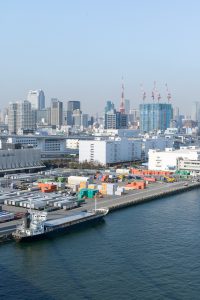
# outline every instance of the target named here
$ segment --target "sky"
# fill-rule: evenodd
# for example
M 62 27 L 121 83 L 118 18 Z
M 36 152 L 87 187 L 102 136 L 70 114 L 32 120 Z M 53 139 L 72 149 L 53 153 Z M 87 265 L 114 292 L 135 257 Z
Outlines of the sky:
M 200 40 L 199 36 L 200 26 L 200 0 L 194 0 L 122 0 L 28 0 L 7 0 L 0 2 L 0 108 L 6 107 L 10 101 L 26 100 L 29 89 L 44 89 L 47 104 L 51 98 L 56 97 L 65 103 L 69 100 L 80 100 L 82 104 L 82 110 L 87 113 L 102 113 L 107 100 L 111 100 L 119 107 L 121 92 L 121 79 L 124 78 L 125 98 L 130 100 L 131 108 L 137 108 L 142 100 L 141 83 L 147 95 L 146 102 L 151 101 L 151 94 L 155 80 L 156 86 L 162 97 L 161 101 L 166 101 L 166 82 L 172 95 L 172 106 L 178 106 L 183 113 L 190 114 L 192 101 L 200 101 Z

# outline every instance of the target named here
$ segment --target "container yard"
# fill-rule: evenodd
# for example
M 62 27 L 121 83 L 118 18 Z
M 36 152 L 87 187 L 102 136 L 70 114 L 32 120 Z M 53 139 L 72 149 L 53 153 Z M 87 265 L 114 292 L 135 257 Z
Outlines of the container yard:
M 19 177 L 13 178 L 9 177 L 6 180 L 10 180 L 8 185 L 0 190 L 0 203 L 3 207 L 3 211 L 8 212 L 0 217 L 1 221 L 0 232 L 4 222 L 14 225 L 16 212 L 20 218 L 20 213 L 26 212 L 30 207 L 36 211 L 44 210 L 50 212 L 50 218 L 68 214 L 67 210 L 79 210 L 92 209 L 94 206 L 94 198 L 97 202 L 97 207 L 108 207 L 110 211 L 124 207 L 148 201 L 162 197 L 171 193 L 178 193 L 193 188 L 198 188 L 200 185 L 198 177 L 194 180 L 188 172 L 183 174 L 180 172 L 176 173 L 156 171 L 151 170 L 127 168 L 127 169 L 107 170 L 96 171 L 90 174 L 82 170 L 83 176 L 72 176 L 61 171 L 48 174 L 29 176 L 27 178 L 23 175 L 23 180 L 20 184 Z M 28 180 L 28 185 L 24 184 L 24 180 Z M 0 183 L 5 181 L 5 178 L 1 178 Z M 17 181 L 19 185 L 15 185 Z

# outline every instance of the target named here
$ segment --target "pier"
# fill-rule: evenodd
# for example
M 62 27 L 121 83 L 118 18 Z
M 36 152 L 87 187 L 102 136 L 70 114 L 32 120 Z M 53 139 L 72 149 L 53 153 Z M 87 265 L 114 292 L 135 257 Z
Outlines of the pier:
M 175 195 L 181 193 L 185 193 L 188 191 L 195 189 L 200 188 L 200 182 L 180 181 L 182 182 L 170 183 L 163 183 L 165 184 L 158 183 L 149 185 L 147 189 L 141 190 L 136 190 L 130 191 L 126 194 L 121 196 L 109 196 L 102 199 L 97 199 L 97 208 L 101 208 L 105 207 L 109 208 L 110 213 L 120 209 L 126 208 L 134 205 L 138 205 L 147 202 L 152 201 L 166 197 L 171 195 Z M 11 237 L 11 233 L 15 231 L 16 227 L 22 220 L 16 220 L 9 222 L 0 224 L 0 243 L 3 242 L 9 241 Z M 71 211 L 66 211 L 60 210 L 52 212 L 48 214 L 49 219 L 54 219 L 62 217 L 65 215 L 68 215 L 75 211 L 90 210 L 94 209 L 94 199 L 87 199 L 87 203 L 80 207 Z

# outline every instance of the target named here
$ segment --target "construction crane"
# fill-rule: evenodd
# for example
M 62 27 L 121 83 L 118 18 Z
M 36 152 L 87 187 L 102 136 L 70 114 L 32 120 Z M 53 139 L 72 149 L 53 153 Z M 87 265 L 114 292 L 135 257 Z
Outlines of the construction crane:
M 159 92 L 157 99 L 159 103 L 160 102 L 161 96 Z
M 168 103 L 172 102 L 171 101 L 171 94 L 168 88 L 167 82 L 165 85 L 166 87 L 167 95 Z
M 143 84 L 140 84 L 140 87 L 142 92 L 142 96 L 143 102 L 145 102 L 146 96 L 146 92 L 144 91 Z
M 154 85 L 152 93 L 152 97 L 153 101 L 153 103 L 156 98 L 157 91 L 156 90 L 156 81 L 154 81 Z

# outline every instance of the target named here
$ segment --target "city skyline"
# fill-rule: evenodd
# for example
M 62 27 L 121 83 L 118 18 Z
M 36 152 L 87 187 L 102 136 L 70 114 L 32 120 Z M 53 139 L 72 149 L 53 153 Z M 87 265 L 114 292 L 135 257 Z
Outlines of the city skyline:
M 103 112 L 105 101 L 110 100 L 119 106 L 121 91 L 121 77 L 124 76 L 125 94 L 125 99 L 130 99 L 132 108 L 137 108 L 142 100 L 141 83 L 147 94 L 147 100 L 150 99 L 154 81 L 156 80 L 158 90 L 161 94 L 162 100 L 166 98 L 165 84 L 168 84 L 172 97 L 172 105 L 180 107 L 181 112 L 185 113 L 189 110 L 191 101 L 200 101 L 200 91 L 198 85 L 198 73 L 200 66 L 198 56 L 200 45 L 197 38 L 200 22 L 198 14 L 200 4 L 197 0 L 191 2 L 178 0 L 161 3 L 157 1 L 131 1 L 127 0 L 123 2 L 109 1 L 94 2 L 89 0 L 72 3 L 61 0 L 57 3 L 53 1 L 38 1 L 30 2 L 22 1 L 1 3 L 0 18 L 0 30 L 2 42 L 1 54 L 2 53 L 0 81 L 1 85 L 1 94 L 0 98 L 1 108 L 5 107 L 7 103 L 19 100 L 25 100 L 28 90 L 43 89 L 47 100 L 56 97 L 61 101 L 80 100 L 86 113 L 95 113 L 98 102 L 98 113 Z

